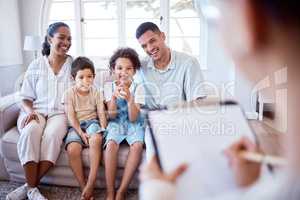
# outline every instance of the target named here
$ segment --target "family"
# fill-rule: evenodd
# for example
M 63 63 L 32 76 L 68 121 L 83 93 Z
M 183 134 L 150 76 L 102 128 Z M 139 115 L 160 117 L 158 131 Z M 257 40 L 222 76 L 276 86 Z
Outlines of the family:
M 140 62 L 136 52 L 130 48 L 120 48 L 110 57 L 109 68 L 115 79 L 111 86 L 111 91 L 100 92 L 93 87 L 95 72 L 93 64 L 88 58 L 80 57 L 73 60 L 67 53 L 71 45 L 71 36 L 69 26 L 61 22 L 49 25 L 43 46 L 42 57 L 33 61 L 27 70 L 21 90 L 22 110 L 18 119 L 18 128 L 20 132 L 20 138 L 18 142 L 18 154 L 25 173 L 26 183 L 7 195 L 7 199 L 46 199 L 40 192 L 38 186 L 41 179 L 55 163 L 64 144 L 69 156 L 69 162 L 82 191 L 81 199 L 93 199 L 93 189 L 103 149 L 104 155 L 107 190 L 107 199 L 123 199 L 128 185 L 140 161 L 144 142 L 151 158 L 142 172 L 140 196 L 144 200 L 176 200 L 176 181 L 189 166 L 183 164 L 170 173 L 162 172 L 148 142 L 143 123 L 141 108 L 158 108 L 174 104 L 182 100 L 191 101 L 206 97 L 205 92 L 199 86 L 203 80 L 197 60 L 185 54 L 170 50 L 165 43 L 165 36 L 154 23 L 148 22 L 141 24 L 136 31 L 136 38 L 149 57 Z M 230 1 L 197 1 L 212 12 L 203 12 L 216 27 L 221 34 L 227 51 L 237 67 L 249 81 L 256 77 L 265 77 L 273 73 L 282 66 L 287 66 L 288 84 L 287 114 L 288 131 L 284 136 L 284 153 L 288 161 L 286 168 L 270 177 L 263 177 L 261 172 L 263 165 L 243 159 L 240 155 L 240 151 L 260 152 L 259 147 L 246 138 L 242 138 L 234 143 L 224 151 L 239 189 L 227 193 L 214 194 L 206 199 L 250 200 L 254 199 L 265 200 L 300 199 L 300 157 L 299 116 L 300 38 L 300 10 L 299 1 L 289 0 L 234 0 Z M 124 139 L 131 146 L 122 180 L 117 192 L 114 186 L 116 161 L 119 145 Z M 87 178 L 83 176 L 81 153 L 83 148 L 89 148 L 90 160 L 90 172 Z M 142 82 L 135 81 L 135 74 L 140 74 Z
M 151 109 L 174 104 L 183 101 L 190 101 L 205 97 L 205 93 L 199 86 L 203 80 L 198 60 L 186 54 L 171 50 L 165 43 L 166 36 L 153 22 L 142 23 L 136 30 L 136 38 L 149 57 L 141 60 L 134 49 L 126 47 L 117 49 L 109 60 L 109 69 L 114 79 L 109 90 L 102 92 L 94 86 L 94 79 L 96 74 L 93 62 L 88 57 L 78 57 L 74 59 L 67 54 L 71 44 L 71 35 L 69 26 L 62 22 L 55 22 L 48 27 L 42 51 L 43 56 L 33 61 L 29 66 L 25 75 L 20 94 L 22 100 L 21 111 L 17 122 L 20 135 L 17 147 L 19 158 L 25 173 L 26 183 L 8 194 L 6 199 L 15 200 L 19 199 L 40 200 L 46 199 L 39 191 L 38 186 L 41 179 L 55 164 L 63 144 L 68 154 L 69 163 L 81 190 L 81 199 L 94 199 L 93 192 L 100 161 L 104 151 L 105 172 L 107 191 L 107 199 L 124 199 L 129 184 L 142 158 L 144 143 L 151 149 L 145 140 L 144 116 L 141 112 L 141 108 Z M 123 141 L 127 142 L 130 149 L 121 183 L 117 191 L 115 187 L 115 181 L 119 146 Z M 88 177 L 84 177 L 81 155 L 83 148 L 88 148 L 89 153 L 90 167 Z M 138 82 L 135 77 L 138 72 L 142 80 Z

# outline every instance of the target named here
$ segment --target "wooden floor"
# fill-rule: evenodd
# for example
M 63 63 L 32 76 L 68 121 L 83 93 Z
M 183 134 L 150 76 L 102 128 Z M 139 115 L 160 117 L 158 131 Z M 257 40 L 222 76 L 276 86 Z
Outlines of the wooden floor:
M 283 149 L 282 142 L 284 134 L 279 132 L 268 125 L 261 121 L 254 120 L 250 120 L 249 123 L 255 133 L 256 133 L 260 148 L 264 153 L 272 155 L 282 155 Z

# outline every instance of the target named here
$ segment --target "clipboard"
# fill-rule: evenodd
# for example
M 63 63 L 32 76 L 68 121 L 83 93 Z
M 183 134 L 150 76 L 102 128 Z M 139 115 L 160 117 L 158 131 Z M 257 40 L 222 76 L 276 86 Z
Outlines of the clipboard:
M 220 102 L 214 101 L 210 102 L 200 101 L 197 103 L 185 103 L 173 108 L 165 108 L 157 110 L 152 110 L 147 113 L 147 123 L 154 150 L 157 157 L 160 168 L 167 173 L 173 170 L 181 163 L 187 163 L 189 167 L 186 172 L 178 179 L 177 184 L 178 191 L 176 195 L 177 199 L 198 199 L 212 197 L 221 193 L 238 189 L 234 180 L 234 176 L 222 151 L 227 148 L 241 137 L 245 136 L 249 138 L 258 145 L 256 136 L 246 120 L 244 113 L 240 106 L 235 101 L 228 101 Z

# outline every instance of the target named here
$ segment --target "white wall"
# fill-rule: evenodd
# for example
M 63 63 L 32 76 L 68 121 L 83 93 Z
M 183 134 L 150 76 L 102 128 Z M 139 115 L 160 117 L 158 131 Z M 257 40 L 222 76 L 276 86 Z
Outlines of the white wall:
M 234 66 L 231 60 L 226 56 L 223 48 L 220 43 L 218 35 L 213 27 L 208 27 L 208 41 L 207 56 L 208 54 L 207 63 L 207 70 L 203 70 L 204 75 L 207 81 L 211 82 L 215 84 L 220 88 L 231 83 L 235 80 L 235 73 Z
M 19 15 L 18 0 L 0 0 L 0 28 L 1 26 L 0 35 L 0 66 L 14 65 L 18 64 L 22 64 L 23 60 L 22 55 L 21 34 L 20 29 Z
M 208 55 L 207 68 L 209 69 L 204 71 L 204 74 L 207 80 L 215 84 L 220 88 L 223 93 L 223 97 L 230 97 L 229 93 L 233 94 L 235 99 L 239 102 L 242 106 L 247 115 L 247 117 L 252 119 L 257 117 L 256 108 L 256 95 L 252 94 L 252 90 L 255 85 L 255 83 L 249 81 L 237 70 L 236 70 L 233 62 L 225 52 L 221 42 L 218 34 L 214 28 L 211 25 L 208 29 Z
M 256 113 L 256 106 L 257 94 L 255 93 L 252 94 L 254 88 L 256 84 L 252 82 L 251 82 L 244 77 L 244 75 L 237 70 L 234 71 L 236 71 L 235 86 L 235 96 L 239 101 L 245 110 L 248 117 L 249 118 L 253 119 L 258 117 L 258 113 Z
M 39 30 L 40 12 L 43 0 L 19 0 L 20 4 L 21 25 L 22 31 L 22 42 L 24 42 L 24 39 L 26 35 L 39 35 Z M 24 52 L 23 54 L 24 64 L 25 70 L 27 67 L 34 58 L 34 56 L 33 52 Z
M 0 28 L 1 26 L 0 33 L 0 78 L 1 82 L 0 89 L 0 97 L 14 92 L 15 88 L 16 82 L 22 73 L 23 71 L 22 63 L 23 63 L 22 51 L 23 47 L 21 39 L 22 35 L 20 26 L 19 5 L 19 0 L 0 0 Z

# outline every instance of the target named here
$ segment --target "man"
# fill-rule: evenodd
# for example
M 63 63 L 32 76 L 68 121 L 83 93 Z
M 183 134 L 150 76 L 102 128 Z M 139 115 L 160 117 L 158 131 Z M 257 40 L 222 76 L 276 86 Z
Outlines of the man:
M 136 29 L 136 38 L 149 57 L 143 60 L 142 63 L 141 75 L 143 79 L 146 93 L 146 107 L 150 109 L 159 108 L 176 104 L 182 101 L 191 101 L 196 99 L 205 97 L 205 94 L 202 88 L 203 77 L 201 71 L 200 66 L 196 58 L 183 53 L 172 50 L 166 45 L 165 41 L 166 37 L 163 31 L 162 33 L 157 25 L 151 22 L 144 22 Z
M 145 105 L 147 109 L 158 109 L 174 105 L 183 101 L 190 101 L 206 97 L 203 88 L 203 78 L 200 67 L 197 59 L 186 54 L 172 50 L 166 45 L 165 41 L 166 37 L 163 31 L 162 33 L 157 25 L 151 22 L 144 22 L 136 29 L 136 38 L 149 57 L 142 61 L 142 66 L 140 74 L 142 78 L 146 96 L 146 100 Z M 152 157 L 154 151 L 151 140 L 148 133 L 148 129 L 146 129 L 145 137 L 146 151 L 146 156 L 147 160 Z

